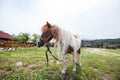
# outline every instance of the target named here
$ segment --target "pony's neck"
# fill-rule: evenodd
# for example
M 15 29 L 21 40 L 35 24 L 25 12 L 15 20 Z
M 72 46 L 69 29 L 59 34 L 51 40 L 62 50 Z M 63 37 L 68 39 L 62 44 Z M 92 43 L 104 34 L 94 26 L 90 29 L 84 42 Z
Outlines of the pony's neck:
M 59 42 L 62 36 L 62 33 L 61 28 L 57 27 L 56 26 L 57 30 L 57 31 L 54 37 L 54 38 L 56 41 L 56 43 Z

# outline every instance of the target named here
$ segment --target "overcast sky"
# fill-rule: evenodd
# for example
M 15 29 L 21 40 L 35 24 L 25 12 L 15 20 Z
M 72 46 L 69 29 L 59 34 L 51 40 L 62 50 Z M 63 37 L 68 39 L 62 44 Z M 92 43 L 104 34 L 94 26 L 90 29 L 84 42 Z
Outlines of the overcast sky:
M 79 34 L 81 37 L 82 38 L 92 39 L 115 38 L 120 38 L 120 0 L 0 0 L 0 30 L 7 32 L 11 34 L 18 34 L 21 32 L 27 32 L 31 34 L 35 33 L 40 34 L 40 27 L 46 23 L 46 21 L 51 22 L 49 23 L 55 24 L 62 28 L 70 31 L 70 32 Z

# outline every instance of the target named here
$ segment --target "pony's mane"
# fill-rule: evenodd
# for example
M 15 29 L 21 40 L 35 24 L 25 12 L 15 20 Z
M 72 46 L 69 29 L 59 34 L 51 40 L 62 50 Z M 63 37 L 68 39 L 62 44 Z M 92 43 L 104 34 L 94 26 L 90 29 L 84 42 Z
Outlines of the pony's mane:
M 47 24 L 46 24 L 42 26 L 41 29 L 42 32 L 46 31 L 48 29 Z
M 51 25 L 51 30 L 54 30 L 56 28 L 58 32 L 58 37 L 61 37 L 61 32 L 59 31 L 63 30 L 61 31 L 65 31 L 69 32 L 69 31 L 62 29 L 58 26 L 53 24 L 49 24 Z M 41 31 L 43 32 L 48 30 L 48 25 L 46 24 L 41 27 Z M 71 34 L 76 38 L 77 38 L 79 37 L 75 34 Z M 70 32 L 70 33 L 71 33 L 72 32 Z
M 45 25 L 44 25 L 41 27 L 41 31 L 43 32 L 49 29 L 48 28 L 47 24 L 46 23 Z M 58 27 L 57 25 L 52 25 L 51 23 L 51 28 L 57 28 L 55 27 L 59 28 Z

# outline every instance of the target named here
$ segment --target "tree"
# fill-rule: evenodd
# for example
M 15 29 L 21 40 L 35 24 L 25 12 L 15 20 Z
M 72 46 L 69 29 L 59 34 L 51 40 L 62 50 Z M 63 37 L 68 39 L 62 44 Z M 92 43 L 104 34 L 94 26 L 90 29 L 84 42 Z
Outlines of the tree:
M 14 35 L 11 36 L 13 36 L 12 40 L 15 41 L 24 42 L 28 42 L 30 38 L 30 34 L 28 33 L 24 33 L 20 32 L 19 35 L 12 34 Z
M 18 35 L 17 37 L 14 33 L 12 36 L 13 36 L 12 39 L 12 41 L 18 41 Z
M 32 36 L 32 37 L 31 41 L 35 43 L 38 41 L 40 35 L 34 33 Z
M 13 41 L 26 42 L 32 42 L 36 43 L 38 40 L 40 35 L 34 33 L 31 37 L 29 33 L 21 33 L 23 32 L 19 33 L 18 35 L 13 34 L 12 37 L 13 35 L 13 40 L 12 38 Z
M 23 33 L 21 32 L 18 36 L 19 40 L 22 42 L 28 42 L 28 41 L 30 38 L 30 34 L 28 33 Z

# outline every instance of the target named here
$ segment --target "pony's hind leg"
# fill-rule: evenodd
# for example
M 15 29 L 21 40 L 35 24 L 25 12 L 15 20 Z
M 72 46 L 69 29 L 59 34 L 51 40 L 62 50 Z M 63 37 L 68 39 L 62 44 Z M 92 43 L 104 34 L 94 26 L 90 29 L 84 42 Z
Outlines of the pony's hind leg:
M 78 51 L 78 64 L 81 65 L 80 57 L 81 51 L 81 47 Z
M 73 54 L 73 71 L 76 71 L 76 51 L 75 51 L 71 54 Z
M 66 55 L 65 51 L 66 53 L 66 48 L 65 47 L 67 46 L 63 47 L 62 50 L 63 62 L 64 66 L 63 67 L 62 73 L 63 75 L 66 71 Z
M 63 62 L 64 66 L 62 72 L 63 75 L 66 71 L 66 55 L 67 54 L 63 53 Z

